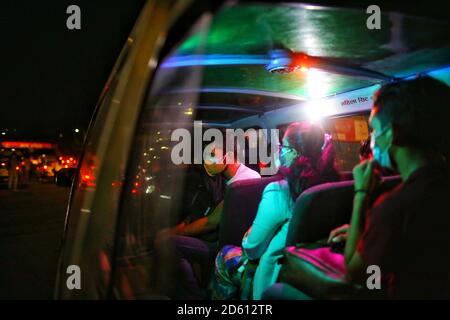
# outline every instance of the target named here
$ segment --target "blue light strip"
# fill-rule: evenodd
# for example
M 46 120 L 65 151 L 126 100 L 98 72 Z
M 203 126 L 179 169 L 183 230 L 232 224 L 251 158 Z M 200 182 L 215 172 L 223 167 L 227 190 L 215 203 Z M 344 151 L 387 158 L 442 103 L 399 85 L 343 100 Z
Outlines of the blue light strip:
M 429 76 L 433 77 L 442 81 L 450 85 L 450 66 L 446 66 L 446 67 L 441 68 L 421 73 L 417 73 L 406 77 L 403 79 L 410 80 L 417 78 L 417 74 L 426 74 Z
M 264 55 L 222 55 L 219 54 L 215 55 L 200 55 L 178 56 L 172 57 L 163 62 L 161 66 L 163 68 L 190 67 L 191 66 L 210 66 L 233 65 L 265 65 L 271 62 L 270 56 Z
M 272 50 L 266 55 L 231 55 L 223 54 L 175 56 L 168 59 L 162 63 L 161 68 L 166 68 L 210 66 L 253 65 L 262 65 L 269 71 L 274 71 L 287 68 L 291 65 L 292 60 L 288 53 L 284 50 Z M 357 77 L 364 77 L 382 80 L 390 80 L 390 77 L 374 71 L 355 67 L 340 66 L 340 65 L 327 62 L 328 63 L 323 63 L 323 66 L 313 66 L 316 68 L 330 73 L 345 74 Z

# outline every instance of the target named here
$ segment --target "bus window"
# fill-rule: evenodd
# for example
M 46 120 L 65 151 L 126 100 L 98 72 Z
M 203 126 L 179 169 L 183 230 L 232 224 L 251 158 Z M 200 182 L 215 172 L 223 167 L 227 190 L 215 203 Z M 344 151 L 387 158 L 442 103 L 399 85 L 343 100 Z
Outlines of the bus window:
M 356 116 L 352 116 L 336 118 L 330 118 L 324 122 L 324 128 L 333 138 L 333 143 L 335 148 L 337 165 L 341 171 L 351 171 L 355 165 L 359 162 L 359 149 L 361 145 L 361 142 L 369 138 L 368 115 L 358 115 Z
M 194 211 L 205 216 L 218 204 L 202 208 L 202 193 L 205 188 L 204 180 L 208 178 L 202 165 L 203 143 L 212 139 L 205 140 L 205 129 L 215 129 L 217 133 L 228 128 L 253 127 L 260 125 L 266 129 L 271 129 L 281 123 L 303 120 L 303 114 L 293 112 L 291 107 L 316 99 L 323 99 L 365 87 L 370 91 L 383 80 L 392 80 L 381 66 L 402 62 L 397 68 L 403 74 L 410 74 L 418 68 L 413 59 L 400 60 L 398 51 L 387 57 L 384 38 L 368 37 L 366 28 L 359 28 L 357 22 L 366 20 L 366 10 L 311 9 L 303 6 L 280 5 L 241 5 L 236 3 L 223 8 L 213 15 L 205 13 L 191 29 L 188 37 L 161 62 L 152 80 L 136 124 L 122 131 L 135 133 L 131 148 L 126 150 L 128 161 L 118 175 L 118 169 L 101 201 L 110 200 L 109 211 L 100 212 L 108 223 L 114 223 L 116 205 L 120 205 L 115 233 L 112 273 L 112 290 L 117 298 L 174 298 L 171 294 L 178 294 L 181 286 L 180 275 L 181 260 L 171 248 L 160 251 L 155 244 L 159 235 L 171 235 L 164 232 Z M 340 112 L 353 115 L 321 119 L 325 132 L 332 135 L 336 153 L 337 164 L 341 171 L 349 171 L 358 163 L 360 143 L 369 137 L 368 116 L 354 113 L 369 109 L 367 97 L 363 96 L 365 103 L 355 109 L 359 100 L 341 102 Z M 358 59 L 361 64 L 340 73 L 341 68 L 329 68 L 342 58 L 344 62 Z M 445 51 L 436 58 L 430 53 L 430 67 L 441 65 L 448 60 Z M 360 74 L 364 58 L 378 69 Z M 323 39 L 325 34 L 351 40 L 351 44 Z M 439 39 L 446 40 L 441 25 L 432 25 Z M 115 159 L 103 159 L 105 171 Z M 421 40 L 411 42 L 411 48 L 421 48 Z M 185 139 L 188 147 L 180 152 L 179 144 Z M 283 136 L 287 125 L 279 127 L 279 137 Z M 308 66 L 301 63 L 308 59 L 317 62 Z M 260 149 L 260 145 L 248 145 L 248 150 Z M 412 31 L 420 30 L 423 23 L 411 21 L 418 27 Z M 276 50 L 277 44 L 284 44 L 287 49 Z M 112 118 L 116 108 L 104 115 Z M 196 124 L 200 120 L 202 126 L 196 134 Z M 90 133 L 91 138 L 97 136 L 95 127 Z M 384 31 L 386 40 L 390 32 L 387 27 Z M 108 122 L 111 132 L 115 122 Z M 345 21 L 339 29 L 335 23 Z M 350 29 L 346 21 L 354 21 Z M 149 67 L 155 62 L 150 60 Z
M 359 162 L 359 150 L 362 142 L 369 138 L 368 115 L 354 115 L 345 117 L 322 119 L 322 125 L 325 132 L 331 135 L 336 154 L 336 165 L 340 171 L 351 171 L 355 165 Z M 277 128 L 280 130 L 280 137 L 283 136 L 289 124 L 285 124 Z

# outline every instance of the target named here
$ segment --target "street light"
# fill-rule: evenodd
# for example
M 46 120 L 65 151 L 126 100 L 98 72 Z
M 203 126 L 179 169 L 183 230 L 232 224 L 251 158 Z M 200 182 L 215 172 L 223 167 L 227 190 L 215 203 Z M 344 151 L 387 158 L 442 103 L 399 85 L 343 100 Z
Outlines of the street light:
M 75 133 L 79 133 L 80 131 L 77 127 L 75 130 Z

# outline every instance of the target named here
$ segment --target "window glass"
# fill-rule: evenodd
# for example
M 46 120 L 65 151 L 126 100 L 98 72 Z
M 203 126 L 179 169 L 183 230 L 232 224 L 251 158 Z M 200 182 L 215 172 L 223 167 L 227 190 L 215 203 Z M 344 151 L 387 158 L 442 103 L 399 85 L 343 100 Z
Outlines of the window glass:
M 195 144 L 194 135 L 209 128 L 223 128 L 221 121 L 226 121 L 240 115 L 239 111 L 230 113 L 220 109 L 216 110 L 199 107 L 199 99 L 200 93 L 195 90 L 189 90 L 182 94 L 169 94 L 167 89 L 175 84 L 177 89 L 195 88 L 201 86 L 203 67 L 179 70 L 160 68 L 157 72 L 141 115 L 130 160 L 125 179 L 124 191 L 118 224 L 116 259 L 114 266 L 114 292 L 117 297 L 131 299 L 165 298 L 176 290 L 177 283 L 173 281 L 178 269 L 178 261 L 170 248 L 163 247 L 160 251 L 155 245 L 156 236 L 163 230 L 176 224 L 193 215 L 201 216 L 209 212 L 214 203 L 214 191 L 209 190 L 216 181 L 212 181 L 204 172 L 201 160 L 195 152 L 204 148 L 202 142 Z M 185 163 L 176 163 L 172 157 L 172 152 L 181 141 L 188 147 L 176 154 L 189 160 Z M 208 32 L 210 20 L 205 15 L 193 29 Z M 204 120 L 199 126 L 194 126 L 195 120 Z M 202 43 L 200 42 L 197 48 L 201 54 Z M 177 141 L 172 141 L 174 137 L 178 137 Z
M 369 138 L 368 115 L 361 116 L 354 116 L 338 118 L 334 118 L 329 119 L 324 122 L 325 130 L 332 135 L 336 153 L 337 166 L 343 171 L 351 171 L 355 165 L 359 162 L 359 151 L 362 142 Z
M 424 46 L 434 38 L 445 44 L 448 33 L 440 24 L 429 23 L 427 37 L 422 37 L 423 22 L 410 18 L 408 45 L 401 51 L 388 53 L 385 45 L 392 33 L 390 28 L 384 28 L 374 37 L 367 37 L 365 10 L 314 7 L 289 4 L 242 4 L 232 0 L 214 15 L 206 14 L 189 30 L 189 34 L 164 61 L 149 61 L 150 66 L 157 63 L 158 69 L 154 77 L 141 113 L 125 177 L 116 177 L 115 181 L 124 181 L 123 196 L 120 206 L 113 271 L 115 294 L 123 298 L 161 298 L 176 290 L 178 285 L 175 281 L 179 260 L 169 248 L 159 251 L 154 244 L 162 231 L 192 216 L 209 215 L 223 194 L 224 182 L 207 176 L 202 165 L 202 152 L 205 142 L 202 137 L 207 129 L 225 130 L 240 120 L 247 127 L 268 124 L 258 118 L 271 117 L 270 111 L 294 105 L 299 102 L 328 97 L 379 83 L 379 79 L 361 78 L 327 69 L 319 63 L 317 67 L 328 71 L 317 72 L 315 66 L 302 63 L 305 52 L 314 57 L 332 58 L 328 62 L 358 62 L 363 66 L 369 66 L 375 71 L 386 72 L 386 66 L 400 75 L 414 74 L 416 69 L 425 70 L 447 61 L 448 48 L 435 55 L 434 49 L 419 63 L 405 54 Z M 367 116 L 348 116 L 322 120 L 325 131 L 332 135 L 337 155 L 337 163 L 342 171 L 350 171 L 357 162 L 361 141 L 368 138 Z M 93 156 L 91 164 L 80 169 L 81 185 L 87 188 L 95 188 L 95 174 L 96 160 Z M 213 236 L 206 235 L 207 240 L 214 241 Z M 254 149 L 254 145 L 248 143 L 248 150 Z M 281 126 L 280 138 L 286 126 Z M 253 117 L 255 122 L 245 121 Z M 92 137 L 98 131 L 93 128 Z M 384 20 L 389 17 L 383 12 Z M 179 147 L 182 142 L 187 148 Z
M 368 115 L 355 115 L 336 118 L 327 118 L 321 120 L 322 126 L 325 132 L 331 135 L 333 139 L 333 143 L 336 153 L 336 164 L 340 171 L 351 171 L 355 165 L 359 162 L 359 154 L 361 145 L 365 140 L 369 138 L 369 134 Z M 280 137 L 282 137 L 289 124 L 286 124 L 279 127 L 280 133 Z

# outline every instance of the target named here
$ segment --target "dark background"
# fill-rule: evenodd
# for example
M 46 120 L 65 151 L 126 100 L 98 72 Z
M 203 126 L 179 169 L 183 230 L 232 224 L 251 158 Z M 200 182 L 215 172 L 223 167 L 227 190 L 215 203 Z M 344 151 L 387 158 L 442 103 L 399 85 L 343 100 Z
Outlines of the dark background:
M 0 141 L 11 140 L 43 141 L 57 143 L 62 151 L 70 155 L 77 155 L 81 148 L 83 138 L 98 98 L 123 45 L 133 26 L 144 0 L 107 1 L 99 0 L 10 1 L 0 0 L 0 71 L 0 131 L 7 135 L 0 135 Z M 53 295 L 57 263 L 64 228 L 65 216 L 70 189 L 56 185 L 51 180 L 46 182 L 33 182 L 14 191 L 6 190 L 5 184 L 0 184 L 0 299 L 52 299 Z M 66 10 L 71 3 L 81 7 L 81 30 L 68 30 L 66 26 L 67 15 Z M 77 135 L 75 128 L 81 130 Z
M 73 144 L 75 128 L 85 131 L 98 98 L 119 53 L 133 26 L 144 0 L 103 1 L 99 0 L 17 1 L 2 0 L 0 5 L 1 67 L 2 72 L 0 90 L 0 130 L 8 129 L 7 135 L 0 138 L 4 140 L 38 140 L 55 142 L 61 145 Z M 67 30 L 66 21 L 69 16 L 65 11 L 71 3 L 81 7 L 81 30 Z M 62 132 L 63 138 L 58 137 Z

